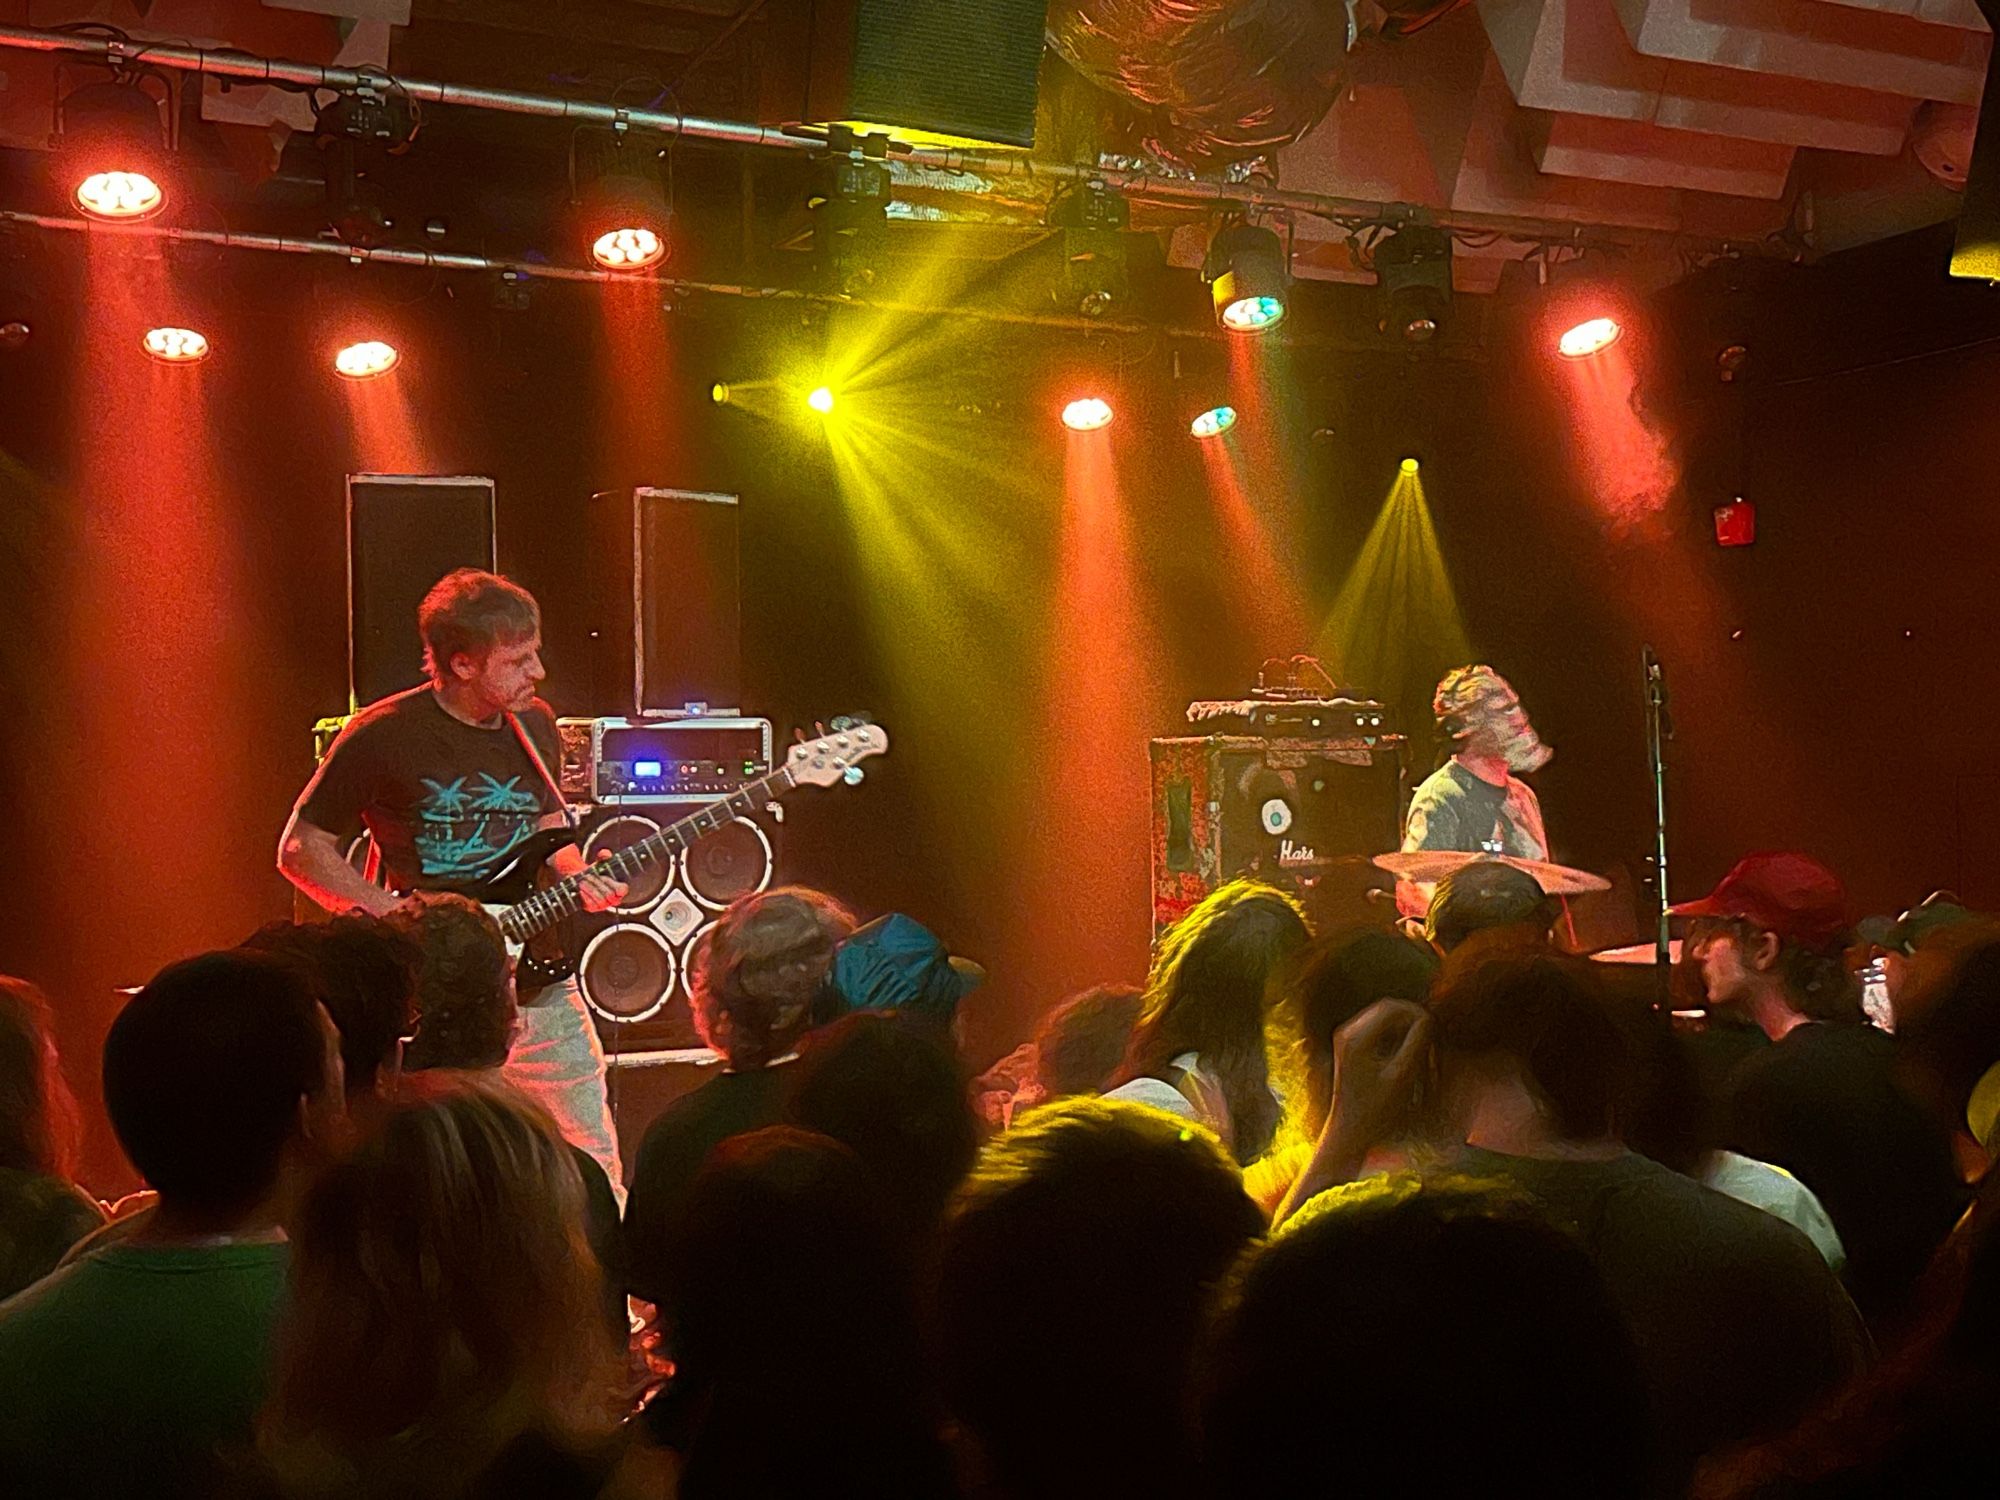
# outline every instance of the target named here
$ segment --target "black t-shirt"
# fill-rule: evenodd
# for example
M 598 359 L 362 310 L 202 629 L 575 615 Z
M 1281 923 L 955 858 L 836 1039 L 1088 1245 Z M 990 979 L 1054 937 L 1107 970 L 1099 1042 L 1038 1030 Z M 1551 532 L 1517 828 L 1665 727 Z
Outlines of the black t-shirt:
M 355 715 L 338 737 L 302 798 L 299 811 L 307 821 L 345 840 L 367 828 L 380 852 L 387 883 L 400 890 L 441 886 L 478 876 L 527 839 L 544 816 L 562 809 L 507 723 L 488 728 L 466 724 L 447 712 L 427 685 L 394 695 Z M 539 698 L 520 717 L 552 773 L 559 761 L 555 717 Z
M 1456 1173 L 1512 1181 L 1544 1204 L 1552 1221 L 1578 1235 L 1633 1332 L 1652 1400 L 1661 1461 L 1673 1473 L 1716 1446 L 1783 1431 L 1817 1398 L 1860 1371 L 1868 1344 L 1855 1309 L 1819 1254 L 1802 1234 L 1773 1215 L 1720 1195 L 1634 1152 L 1603 1162 L 1538 1159 L 1467 1148 L 1451 1164 Z
M 632 1294 L 656 1303 L 667 1294 L 668 1248 L 695 1177 L 714 1148 L 729 1138 L 781 1123 L 792 1067 L 783 1064 L 741 1073 L 724 1073 L 671 1104 L 649 1127 L 640 1145 L 626 1208 L 627 1272 Z
M 1967 1201 L 1953 1168 L 1949 1141 L 1894 1079 L 1897 1043 L 1875 1027 L 1857 1024 L 1806 1023 L 1743 1062 L 1732 1076 L 1726 1107 L 1726 1142 L 1733 1150 L 1786 1168 L 1819 1197 L 1848 1251 L 1846 1280 L 1862 1310 L 1872 1318 L 1896 1312 Z

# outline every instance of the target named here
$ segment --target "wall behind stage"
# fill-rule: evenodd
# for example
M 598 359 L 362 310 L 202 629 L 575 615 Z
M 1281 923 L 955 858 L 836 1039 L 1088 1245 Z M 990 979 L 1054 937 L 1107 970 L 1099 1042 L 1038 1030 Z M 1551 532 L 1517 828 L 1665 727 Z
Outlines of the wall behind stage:
M 796 313 L 713 303 L 696 316 L 549 287 L 526 316 L 398 282 L 410 361 L 389 386 L 363 393 L 324 373 L 294 268 L 241 261 L 213 318 L 218 355 L 198 371 L 199 403 L 139 359 L 106 359 L 102 324 L 52 322 L 0 367 L 0 584 L 10 605 L 0 676 L 13 726 L 0 742 L 2 969 L 42 980 L 58 998 L 70 1076 L 88 1100 L 117 986 L 290 910 L 271 857 L 289 802 L 309 772 L 312 720 L 345 707 L 341 478 L 357 468 L 493 475 L 499 484 L 501 562 L 545 603 L 552 702 L 564 713 L 609 709 L 589 632 L 603 604 L 581 510 L 593 490 L 642 481 L 743 495 L 746 702 L 787 729 L 861 707 L 890 727 L 895 748 L 859 788 L 800 795 L 787 822 L 789 872 L 872 912 L 908 910 L 993 970 L 969 1014 L 972 1050 L 996 1056 L 1056 997 L 1094 978 L 1138 978 L 1145 962 L 1144 738 L 1174 731 L 1190 698 L 1240 693 L 1272 646 L 1241 599 L 1239 550 L 1183 429 L 1185 392 L 1158 348 L 1120 362 L 1113 467 L 1124 562 L 1079 603 L 1063 590 L 1067 507 L 1083 504 L 1053 415 L 1056 395 L 1103 354 L 1040 331 L 801 325 Z M 2000 360 L 1985 348 L 1819 379 L 1866 356 L 1831 349 L 1726 396 L 1743 407 L 1724 421 L 1706 390 L 1649 418 L 1684 484 L 1642 529 L 1611 522 L 1575 403 L 1538 354 L 1498 347 L 1481 363 L 1295 348 L 1258 355 L 1261 409 L 1242 437 L 1250 498 L 1311 623 L 1333 604 L 1406 454 L 1415 454 L 1471 650 L 1513 677 L 1559 757 L 1538 779 L 1559 858 L 1641 879 L 1651 840 L 1637 658 L 1645 640 L 1668 662 L 1678 728 L 1671 784 L 1675 893 L 1695 893 L 1752 846 L 1804 846 L 1841 868 L 1865 910 L 1893 910 L 1941 884 L 2000 903 L 1985 852 L 2000 815 L 1979 755 L 2000 736 L 1995 625 L 1982 588 L 1998 525 L 1982 471 L 1995 420 L 1974 393 Z M 831 445 L 794 389 L 850 338 L 870 340 L 897 377 L 875 393 L 896 420 Z M 1723 553 L 1707 534 L 1715 473 L 1759 503 L 1757 546 Z M 1147 661 L 1113 662 L 1105 698 L 1064 700 L 1125 614 Z M 1426 686 L 1448 662 L 1418 638 L 1388 693 L 1421 730 Z M 1809 327 L 1834 282 L 1790 291 L 1775 325 Z M 90 1150 L 97 1186 L 128 1180 L 101 1124 Z M 135 594 L 123 636 L 103 579 Z M 1063 750 L 1107 747 L 1102 778 Z M 729 407 L 708 401 L 715 378 L 740 388 Z

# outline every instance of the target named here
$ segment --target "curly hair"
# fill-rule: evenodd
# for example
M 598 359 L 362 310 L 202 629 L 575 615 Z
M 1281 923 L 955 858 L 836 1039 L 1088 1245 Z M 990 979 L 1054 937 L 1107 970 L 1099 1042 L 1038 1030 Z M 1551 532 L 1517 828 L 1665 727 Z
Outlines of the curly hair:
M 471 899 L 449 892 L 418 892 L 410 897 L 387 918 L 420 952 L 415 995 L 417 1030 L 404 1055 L 405 1071 L 442 1068 L 472 1070 L 497 1067 L 506 1061 L 516 1021 L 516 1000 L 504 941 L 495 919 Z
M 480 656 L 497 645 L 527 640 L 541 629 L 539 606 L 529 591 L 499 574 L 462 567 L 446 575 L 431 588 L 419 606 L 418 626 L 424 649 L 424 669 L 434 683 L 444 683 L 450 678 L 452 660 L 457 654 Z
M 763 1067 L 792 1048 L 809 1024 L 811 1010 L 840 942 L 855 930 L 855 917 L 831 897 L 804 887 L 781 887 L 737 900 L 696 945 L 689 967 L 693 1018 L 703 1039 L 740 1072 Z

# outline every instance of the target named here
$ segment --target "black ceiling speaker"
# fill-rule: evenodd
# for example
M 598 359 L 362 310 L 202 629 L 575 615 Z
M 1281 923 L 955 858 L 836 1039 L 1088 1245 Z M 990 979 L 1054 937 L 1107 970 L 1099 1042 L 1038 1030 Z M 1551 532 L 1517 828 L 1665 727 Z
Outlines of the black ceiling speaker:
M 1032 147 L 1035 136 L 1036 104 L 1047 0 L 781 0 L 771 8 L 778 33 L 767 53 L 775 62 L 766 79 L 762 123 L 882 131 L 911 144 Z

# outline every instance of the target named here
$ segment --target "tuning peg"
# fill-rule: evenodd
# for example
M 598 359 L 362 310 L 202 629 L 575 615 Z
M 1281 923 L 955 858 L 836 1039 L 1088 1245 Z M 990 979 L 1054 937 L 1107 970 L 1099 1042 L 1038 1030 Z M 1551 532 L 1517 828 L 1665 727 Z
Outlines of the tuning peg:
M 849 786 L 861 784 L 865 777 L 864 768 L 857 766 L 848 766 L 843 772 L 843 781 Z

